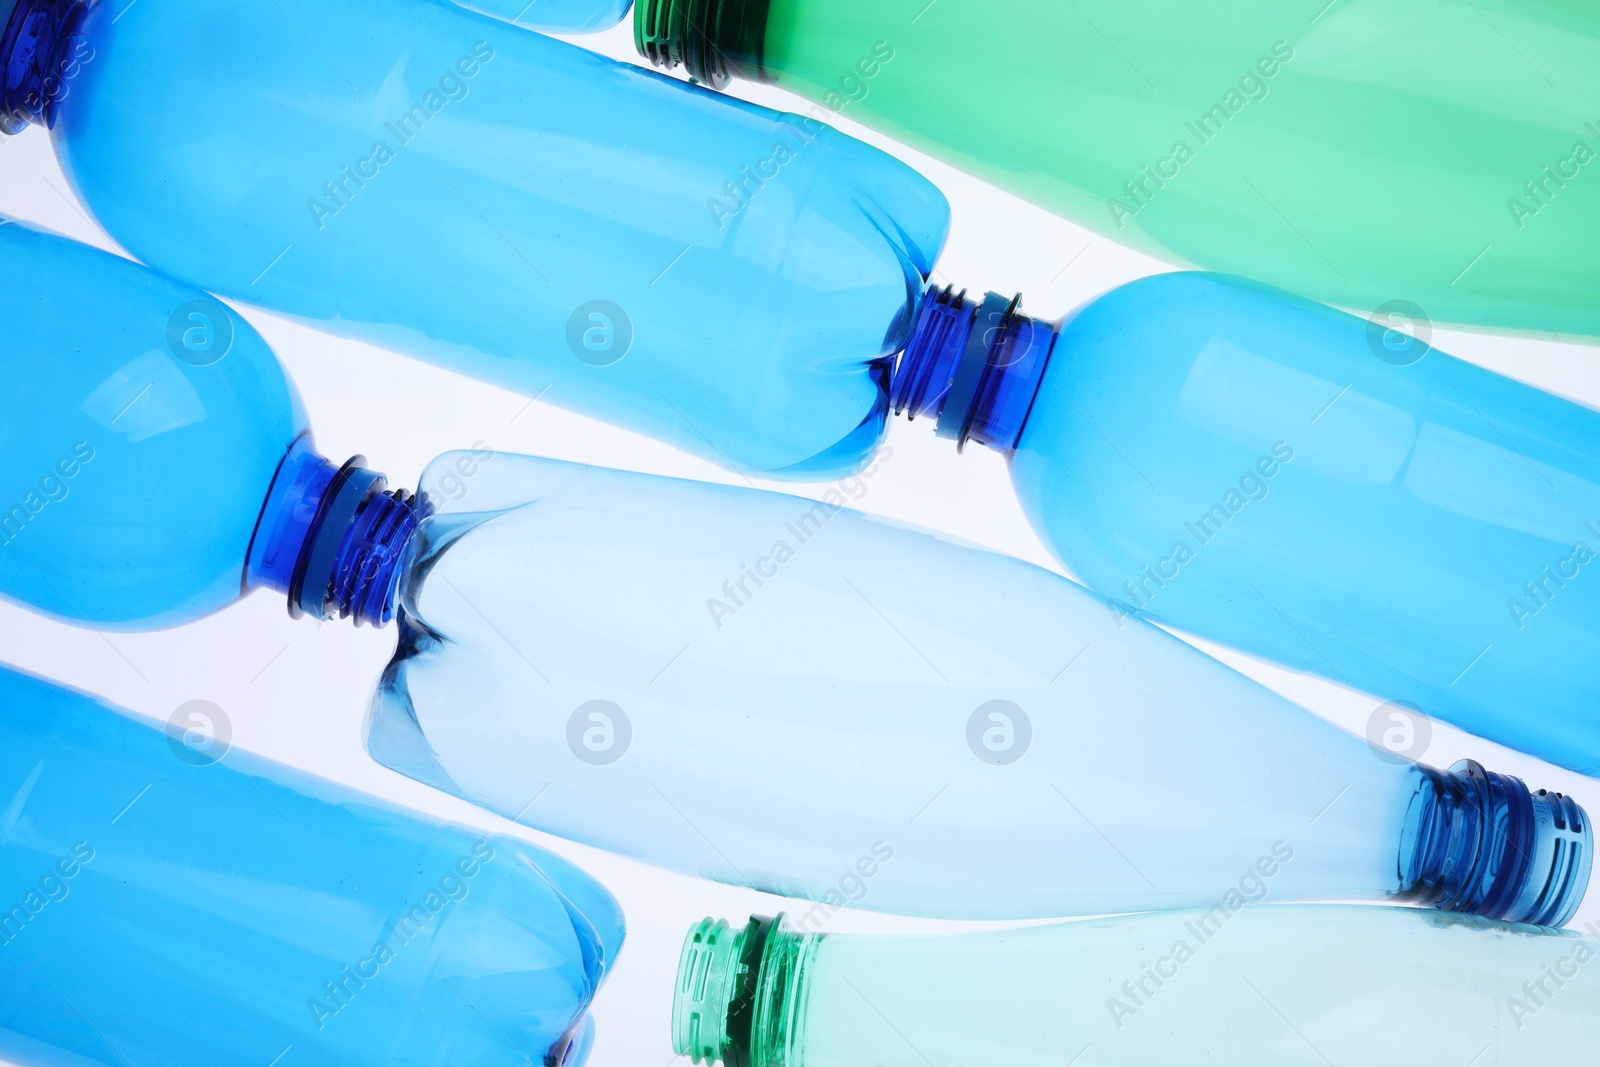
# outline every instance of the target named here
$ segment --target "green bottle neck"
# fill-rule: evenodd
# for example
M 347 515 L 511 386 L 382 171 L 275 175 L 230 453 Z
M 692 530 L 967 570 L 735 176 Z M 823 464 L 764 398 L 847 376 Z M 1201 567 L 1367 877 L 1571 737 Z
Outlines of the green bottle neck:
M 694 1064 L 722 1062 L 727 1067 L 785 1067 L 792 1064 L 805 997 L 807 972 L 824 935 L 799 933 L 785 928 L 782 914 L 775 919 L 753 916 L 743 928 L 736 931 L 726 920 L 705 919 L 691 927 L 681 953 L 673 1004 L 673 1044 L 675 1055 L 689 1055 Z
M 768 80 L 763 67 L 764 45 L 771 0 L 636 0 L 634 26 L 636 47 L 653 65 L 667 70 L 682 66 L 693 81 L 721 90 L 734 78 L 758 81 Z

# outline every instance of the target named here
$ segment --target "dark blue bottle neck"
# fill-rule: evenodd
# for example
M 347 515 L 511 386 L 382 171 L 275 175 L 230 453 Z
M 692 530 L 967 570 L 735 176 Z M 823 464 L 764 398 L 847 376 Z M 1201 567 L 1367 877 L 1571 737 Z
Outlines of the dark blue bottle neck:
M 1058 326 L 1027 317 L 1020 312 L 1020 296 L 1008 299 L 991 292 L 978 302 L 951 288 L 930 287 L 925 293 L 908 342 L 895 368 L 890 398 L 896 414 L 934 418 L 936 435 L 956 441 L 959 451 L 970 440 L 1009 455 L 1017 445 L 1057 337 Z
M 1532 793 L 1520 779 L 1488 770 L 1471 760 L 1459 762 L 1446 773 L 1419 764 L 1420 780 L 1407 814 L 1400 850 L 1400 899 L 1421 905 L 1494 919 L 1545 926 L 1562 926 L 1571 919 L 1586 893 L 1592 862 L 1593 835 L 1585 811 L 1568 797 L 1540 789 Z
M 300 437 L 288 452 L 275 475 L 249 550 L 246 586 L 263 586 L 287 593 L 291 616 L 310 615 L 319 619 L 353 617 L 356 624 L 384 625 L 392 618 L 407 549 L 421 517 L 415 498 L 402 490 L 389 491 L 383 475 L 366 468 L 360 455 L 337 468 L 315 452 L 308 435 Z
M 82 58 L 72 54 L 71 40 L 77 36 L 89 7 L 88 0 L 0 0 L 0 101 L 0 132 L 14 135 L 30 123 L 52 127 L 58 104 L 68 91 L 67 84 Z

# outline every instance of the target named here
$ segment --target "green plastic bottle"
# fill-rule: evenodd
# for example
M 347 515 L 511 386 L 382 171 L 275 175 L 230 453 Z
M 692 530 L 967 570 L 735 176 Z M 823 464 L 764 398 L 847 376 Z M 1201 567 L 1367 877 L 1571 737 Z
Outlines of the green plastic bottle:
M 690 929 L 680 960 L 673 1005 L 673 1050 L 698 1062 L 741 1067 L 1302 1067 L 1543 1067 L 1590 1062 L 1600 1023 L 1600 978 L 1595 923 L 1587 935 L 1409 909 L 1348 906 L 1252 905 L 1260 896 L 1230 890 L 1209 910 L 1161 912 L 951 936 L 873 936 L 808 933 L 806 915 L 795 924 L 756 917 L 740 930 L 707 918 Z
M 1600 5 L 1590 0 L 1000 0 L 639 0 L 635 8 L 636 44 L 659 67 L 683 66 L 696 81 L 721 88 L 732 77 L 766 80 L 817 102 L 816 115 L 843 114 L 912 144 L 1113 239 L 1166 259 L 1257 278 L 1337 306 L 1497 328 L 1600 336 Z

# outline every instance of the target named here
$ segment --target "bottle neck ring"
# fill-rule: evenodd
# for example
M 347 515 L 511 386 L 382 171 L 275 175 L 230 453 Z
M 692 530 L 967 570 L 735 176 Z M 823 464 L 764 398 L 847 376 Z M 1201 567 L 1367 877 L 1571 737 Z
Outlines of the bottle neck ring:
M 1422 778 L 1408 811 L 1401 844 L 1400 899 L 1424 906 L 1512 922 L 1557 927 L 1569 922 L 1585 895 L 1592 865 L 1593 835 L 1586 812 L 1570 798 L 1543 790 L 1531 792 L 1519 778 L 1490 771 L 1468 759 L 1444 772 L 1418 765 Z
M 722 89 L 734 78 L 768 82 L 763 63 L 770 0 L 636 0 L 634 27 L 636 49 L 655 66 L 667 70 L 682 66 L 693 81 L 717 89 Z
M 52 128 L 60 100 L 67 95 L 68 82 L 83 59 L 66 57 L 69 41 L 78 34 L 89 6 L 87 0 L 0 0 L 0 133 L 17 134 L 30 123 Z
M 246 586 L 266 586 L 287 593 L 290 616 L 310 615 L 319 619 L 354 617 L 355 624 L 385 625 L 393 616 L 404 558 L 421 516 L 416 499 L 402 490 L 389 491 L 383 475 L 365 468 L 365 457 L 355 456 L 338 469 L 314 451 L 308 436 L 299 438 L 279 466 L 258 523 L 248 557 Z
M 959 452 L 970 439 L 1008 455 L 1016 448 L 1058 336 L 1058 327 L 1021 314 L 1019 296 L 1008 299 L 992 292 L 976 303 L 951 287 L 929 287 L 919 307 L 909 340 L 899 359 L 891 383 L 890 402 L 897 416 L 934 418 L 936 435 L 955 441 Z

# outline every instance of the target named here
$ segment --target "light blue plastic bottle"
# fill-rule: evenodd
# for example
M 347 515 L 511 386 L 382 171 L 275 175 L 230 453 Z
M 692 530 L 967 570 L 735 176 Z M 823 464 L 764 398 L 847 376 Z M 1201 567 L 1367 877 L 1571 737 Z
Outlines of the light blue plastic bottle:
M 1116 601 L 1117 617 L 1137 611 L 1184 630 L 1395 700 L 1481 735 L 1593 776 L 1600 768 L 1600 607 L 1600 413 L 1450 357 L 1403 331 L 1404 313 L 1373 323 L 1251 282 L 1219 275 L 1177 272 L 1124 285 L 1087 304 L 1058 327 L 1029 319 L 1004 297 L 966 298 L 945 291 L 928 300 L 895 380 L 896 410 L 934 417 L 941 436 L 988 445 L 1011 457 L 1013 482 L 1036 529 L 1078 577 Z
M 65 0 L 16 0 L 9 48 L 0 40 L 0 68 L 10 72 L 0 113 L 49 125 L 68 179 L 102 225 L 136 258 L 195 286 L 433 362 L 656 437 L 721 463 L 786 476 L 838 474 L 860 465 L 883 433 L 888 370 L 948 226 L 948 204 L 925 179 L 885 154 L 810 119 L 741 104 L 438 0 L 143 0 L 132 6 Z M 509 0 L 493 0 L 495 13 L 514 16 Z
M 145 1064 L 202 1067 L 218 1064 L 409 1065 L 578 1065 L 587 1055 L 593 1028 L 587 1009 L 623 942 L 623 919 L 614 900 L 596 882 L 558 858 L 521 842 L 438 823 L 176 726 L 164 730 L 82 694 L 0 667 L 0 995 L 0 1058 L 32 1067 Z
M 1351 736 L 1052 572 L 851 511 L 891 451 L 813 500 L 486 452 L 446 453 L 427 468 L 417 498 L 391 491 L 356 459 L 337 469 L 313 451 L 298 405 L 264 342 L 227 308 L 111 255 L 12 222 L 0 227 L 0 290 L 15 292 L 0 367 L 16 385 L 1 399 L 0 484 L 33 487 L 1 518 L 0 595 L 96 627 L 151 627 L 198 617 L 261 585 L 289 594 L 290 611 L 376 624 L 400 616 L 399 647 L 373 706 L 367 743 L 388 766 L 539 828 L 675 869 L 817 900 L 817 915 L 847 901 L 889 911 L 976 918 L 1112 912 L 1272 895 L 1276 899 L 1388 899 L 1558 925 L 1576 909 L 1590 876 L 1592 831 L 1577 804 L 1468 763 L 1444 772 L 1400 760 Z
M 1588 880 L 1591 830 L 1580 808 L 1469 763 L 1443 773 L 1375 749 L 1137 618 L 1116 619 L 1103 600 L 1046 569 L 864 515 L 843 505 L 867 493 L 888 452 L 818 501 L 514 456 L 443 455 L 424 473 L 419 493 L 429 504 L 399 585 L 401 642 L 371 711 L 367 746 L 382 763 L 495 810 L 515 815 L 533 789 L 544 790 L 522 817 L 533 826 L 678 870 L 819 902 L 804 914 L 817 925 L 840 906 L 957 918 L 1018 918 L 1198 906 L 1249 899 L 1398 900 L 1559 925 Z

